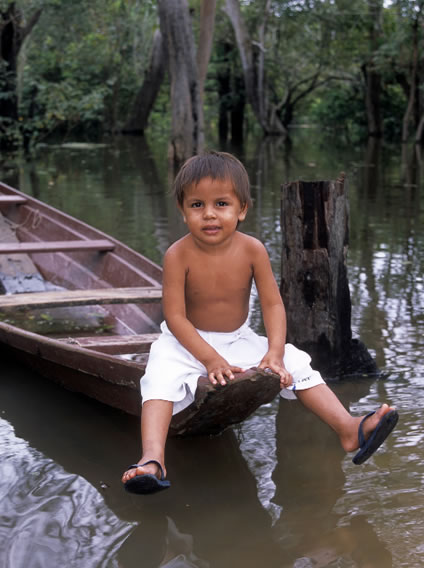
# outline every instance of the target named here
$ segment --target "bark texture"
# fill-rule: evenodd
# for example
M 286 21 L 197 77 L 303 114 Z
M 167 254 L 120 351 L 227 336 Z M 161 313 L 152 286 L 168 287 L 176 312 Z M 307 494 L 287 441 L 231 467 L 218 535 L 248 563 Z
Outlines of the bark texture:
M 234 30 L 242 67 L 243 71 L 246 95 L 254 113 L 265 134 L 274 135 L 286 135 L 286 130 L 275 111 L 275 107 L 271 104 L 267 97 L 266 80 L 264 64 L 264 49 L 263 42 L 265 37 L 266 19 L 271 6 L 269 1 L 265 7 L 263 20 L 260 22 L 258 30 L 260 41 L 255 43 L 255 51 L 240 9 L 240 5 L 238 0 L 226 0 L 225 9 Z
M 370 17 L 369 40 L 371 55 L 370 59 L 367 63 L 363 65 L 362 70 L 365 82 L 365 99 L 367 115 L 368 129 L 368 135 L 378 137 L 382 135 L 381 98 L 381 76 L 375 68 L 373 59 L 374 55 L 378 49 L 379 43 L 382 33 L 382 12 L 383 4 L 382 0 L 368 0 L 368 8 Z
M 2 84 L 3 98 L 0 108 L 0 123 L 3 122 L 7 127 L 17 120 L 18 114 L 17 77 L 18 59 L 19 53 L 26 38 L 29 35 L 41 16 L 42 10 L 40 9 L 34 12 L 28 22 L 24 22 L 23 17 L 21 12 L 13 1 L 4 12 L 0 12 L 0 79 Z M 8 146 L 7 142 L 1 140 L 1 125 L 0 128 L 0 146 L 6 148 Z
M 416 102 L 418 71 L 418 39 L 419 13 L 414 21 L 413 30 L 412 50 L 410 68 L 410 85 L 408 103 L 403 117 L 402 126 L 402 142 L 407 142 L 409 137 L 409 130 L 411 119 L 412 119 Z
M 351 326 L 351 304 L 347 273 L 346 260 L 348 241 L 348 201 L 345 192 L 345 181 L 342 175 L 337 181 L 298 182 L 283 184 L 282 189 L 282 245 L 281 292 L 287 312 L 288 341 L 310 353 L 315 367 L 328 376 L 359 372 L 376 372 L 376 365 L 364 345 L 357 340 L 352 339 Z
M 167 53 L 164 43 L 161 31 L 156 29 L 153 39 L 152 51 L 149 66 L 145 74 L 144 80 L 135 101 L 129 118 L 123 129 L 123 133 L 143 134 L 148 123 L 148 119 L 163 80 L 166 71 Z
M 200 7 L 200 20 L 199 43 L 197 50 L 197 64 L 199 88 L 202 100 L 203 96 L 204 86 L 207 74 L 208 66 L 212 49 L 215 20 L 216 8 L 216 0 L 202 0 Z
M 204 143 L 203 120 L 203 110 L 199 88 L 196 57 L 196 53 L 187 0 L 158 0 L 161 31 L 167 46 L 169 71 L 171 85 L 172 129 L 169 154 L 171 160 L 178 164 L 202 149 Z

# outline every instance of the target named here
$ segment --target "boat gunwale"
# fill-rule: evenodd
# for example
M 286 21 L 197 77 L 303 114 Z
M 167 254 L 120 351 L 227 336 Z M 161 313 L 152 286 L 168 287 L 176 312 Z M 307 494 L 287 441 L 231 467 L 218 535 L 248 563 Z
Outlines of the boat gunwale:
M 157 281 L 161 286 L 162 278 L 162 268 L 157 264 L 142 254 L 136 251 L 112 236 L 54 207 L 20 191 L 15 189 L 0 181 L 0 192 L 4 192 L 8 195 L 16 195 L 26 199 L 26 203 L 9 205 L 12 207 L 36 207 L 54 222 L 61 225 L 67 231 L 79 231 L 81 236 L 87 239 L 91 233 L 101 239 L 105 239 L 111 241 L 115 246 L 114 250 L 107 254 L 114 254 L 119 258 L 127 263 L 131 263 L 133 259 L 137 258 L 139 262 L 145 265 L 148 270 L 138 269 L 139 272 L 145 272 L 146 277 Z

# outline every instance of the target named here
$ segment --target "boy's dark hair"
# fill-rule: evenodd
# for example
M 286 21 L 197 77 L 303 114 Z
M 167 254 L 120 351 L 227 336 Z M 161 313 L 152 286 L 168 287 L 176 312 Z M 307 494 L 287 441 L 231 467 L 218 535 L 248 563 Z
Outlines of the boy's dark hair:
M 190 186 L 198 184 L 201 179 L 208 177 L 213 179 L 224 180 L 228 179 L 232 181 L 234 190 L 242 206 L 251 206 L 250 185 L 248 175 L 246 170 L 242 163 L 233 155 L 225 152 L 209 151 L 202 154 L 193 156 L 186 161 L 179 171 L 175 179 L 173 187 L 173 194 L 181 208 L 183 205 L 185 192 Z

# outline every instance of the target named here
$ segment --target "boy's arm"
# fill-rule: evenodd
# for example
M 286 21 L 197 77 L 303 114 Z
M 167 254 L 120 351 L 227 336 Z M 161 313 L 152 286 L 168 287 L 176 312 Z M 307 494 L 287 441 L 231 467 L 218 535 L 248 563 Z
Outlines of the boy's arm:
M 193 325 L 186 317 L 185 296 L 185 286 L 186 272 L 183 255 L 179 253 L 178 248 L 174 245 L 165 253 L 163 265 L 163 308 L 165 319 L 170 330 L 180 343 L 198 360 L 205 365 L 210 382 L 215 385 L 219 382 L 222 386 L 226 384 L 225 376 L 230 380 L 234 379 L 234 372 L 242 372 L 241 368 L 231 365 L 223 358 L 202 338 Z
M 263 358 L 259 366 L 261 368 L 267 368 L 280 375 L 281 387 L 288 387 L 292 382 L 292 377 L 285 368 L 283 361 L 286 339 L 286 315 L 284 305 L 272 269 L 268 254 L 263 244 L 258 241 L 254 242 L 253 266 L 254 278 L 258 292 L 260 301 L 263 319 L 269 346 L 268 351 Z

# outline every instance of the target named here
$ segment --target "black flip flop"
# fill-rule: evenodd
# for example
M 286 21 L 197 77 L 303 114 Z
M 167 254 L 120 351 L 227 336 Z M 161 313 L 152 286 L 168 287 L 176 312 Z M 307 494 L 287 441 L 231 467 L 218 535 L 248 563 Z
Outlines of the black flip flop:
M 148 464 L 153 463 L 159 467 L 160 473 L 160 478 L 152 474 L 145 474 L 137 475 L 129 480 L 124 485 L 125 489 L 129 492 L 137 494 L 152 494 L 163 490 L 169 488 L 171 484 L 170 481 L 166 480 L 162 466 L 157 460 L 150 460 L 142 464 L 134 464 L 128 467 L 128 470 L 144 466 Z
M 354 464 L 359 465 L 365 462 L 382 444 L 397 424 L 399 417 L 397 410 L 393 410 L 388 412 L 383 416 L 370 436 L 366 441 L 363 430 L 363 425 L 366 419 L 375 414 L 375 411 L 369 413 L 363 418 L 359 426 L 358 433 L 358 437 L 360 449 L 352 460 Z

